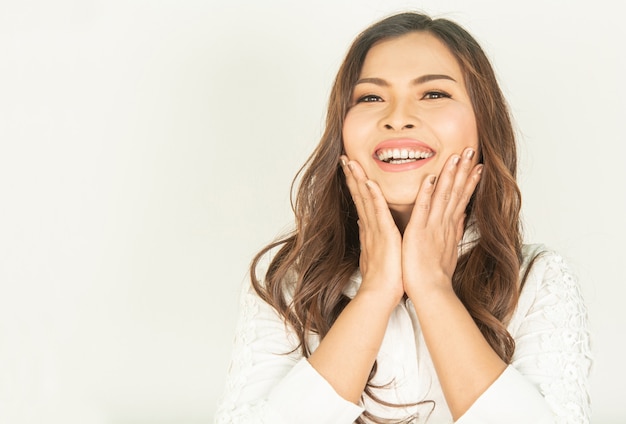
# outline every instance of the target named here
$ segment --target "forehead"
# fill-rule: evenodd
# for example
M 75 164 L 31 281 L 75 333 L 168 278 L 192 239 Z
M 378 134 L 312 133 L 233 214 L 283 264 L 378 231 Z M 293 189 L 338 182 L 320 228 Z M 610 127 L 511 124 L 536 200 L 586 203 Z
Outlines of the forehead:
M 462 81 L 462 72 L 457 59 L 443 42 L 429 32 L 412 32 L 401 36 L 383 40 L 373 45 L 367 53 L 361 72 L 361 77 L 382 77 L 386 74 L 391 75 L 410 72 L 417 74 L 427 74 L 432 73 L 450 75 L 458 81 Z

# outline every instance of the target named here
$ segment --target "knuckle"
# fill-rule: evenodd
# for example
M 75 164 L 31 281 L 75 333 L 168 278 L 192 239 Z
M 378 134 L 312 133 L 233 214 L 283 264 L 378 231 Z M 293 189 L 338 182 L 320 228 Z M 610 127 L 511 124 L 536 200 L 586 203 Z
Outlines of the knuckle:
M 461 187 L 457 187 L 457 188 L 453 190 L 453 192 L 454 196 L 460 199 L 463 199 L 465 196 L 465 192 L 463 188 Z
M 423 202 L 417 202 L 417 206 L 419 209 L 420 210 L 424 212 L 428 212 L 430 209 L 430 202 L 421 201 Z
M 441 193 L 440 192 L 439 199 L 442 201 L 446 203 L 447 203 L 451 200 L 452 194 L 452 192 L 450 191 L 445 191 Z
M 462 199 L 462 203 L 466 205 L 467 204 L 468 204 L 471 199 L 471 196 L 472 194 L 468 192 L 463 192 L 461 199 Z
M 459 203 L 465 203 L 469 201 L 469 193 L 465 190 L 461 188 L 458 189 L 454 191 L 454 195 L 459 201 Z

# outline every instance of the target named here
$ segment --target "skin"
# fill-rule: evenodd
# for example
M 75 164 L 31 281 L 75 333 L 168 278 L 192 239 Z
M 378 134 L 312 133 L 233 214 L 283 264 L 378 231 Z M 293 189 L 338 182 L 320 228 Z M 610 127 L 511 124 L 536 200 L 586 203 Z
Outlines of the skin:
M 385 40 L 373 46 L 368 53 L 358 81 L 353 90 L 352 105 L 345 118 L 343 130 L 344 147 L 347 157 L 359 164 L 368 177 L 379 185 L 402 231 L 408 221 L 419 188 L 428 176 L 439 174 L 448 158 L 454 154 L 461 154 L 464 148 L 469 147 L 476 151 L 479 146 L 474 111 L 466 89 L 463 74 L 456 60 L 443 43 L 429 33 L 414 32 L 401 37 Z M 387 172 L 379 167 L 372 156 L 378 143 L 390 139 L 411 139 L 427 144 L 434 152 L 434 157 L 430 159 L 419 169 L 407 172 Z
M 475 118 L 458 62 L 443 44 L 431 34 L 416 32 L 378 43 L 368 52 L 360 77 L 369 81 L 356 84 L 352 107 L 346 117 L 343 132 L 346 156 L 341 158 L 346 180 L 358 212 L 361 247 L 360 267 L 363 278 L 359 291 L 343 311 L 318 348 L 309 358 L 309 362 L 345 399 L 358 403 L 381 344 L 391 313 L 406 294 L 412 301 L 448 405 L 455 420 L 462 416 L 472 404 L 502 373 L 507 366 L 491 348 L 452 289 L 452 277 L 457 261 L 457 246 L 463 235 L 464 211 L 480 179 L 482 165 L 476 163 L 478 144 Z M 404 172 L 384 172 L 372 157 L 376 144 L 386 139 L 407 137 L 426 142 L 437 154 L 422 167 Z M 447 75 L 416 85 L 413 80 L 424 75 Z

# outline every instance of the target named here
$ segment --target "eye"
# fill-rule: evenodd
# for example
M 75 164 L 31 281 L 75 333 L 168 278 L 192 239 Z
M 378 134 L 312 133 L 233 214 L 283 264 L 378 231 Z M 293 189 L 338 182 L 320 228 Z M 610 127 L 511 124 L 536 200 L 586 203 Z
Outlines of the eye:
M 429 91 L 424 94 L 423 98 L 426 99 L 434 99 L 451 98 L 451 95 L 445 92 L 441 91 L 433 90 L 435 91 Z
M 381 97 L 376 95 L 368 94 L 369 95 L 365 95 L 358 98 L 356 103 L 363 103 L 376 102 L 380 102 L 384 100 Z

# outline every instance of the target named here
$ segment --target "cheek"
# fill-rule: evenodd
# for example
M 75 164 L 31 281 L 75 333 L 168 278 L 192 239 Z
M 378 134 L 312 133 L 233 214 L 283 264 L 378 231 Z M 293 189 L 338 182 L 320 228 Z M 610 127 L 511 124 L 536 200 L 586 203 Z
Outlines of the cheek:
M 478 140 L 476 123 L 473 111 L 469 110 L 465 107 L 455 107 L 448 111 L 445 117 L 439 118 L 437 127 L 440 137 L 449 148 L 456 150 L 461 150 L 466 147 L 478 148 Z
M 353 137 L 351 132 L 352 124 L 349 114 L 345 118 L 343 123 L 342 132 L 342 139 L 344 152 L 349 156 L 350 156 L 352 141 Z
M 358 119 L 358 116 L 349 113 L 344 120 L 342 134 L 344 150 L 349 158 L 355 158 L 361 151 L 360 147 L 365 146 L 364 142 L 368 133 L 365 123 Z

